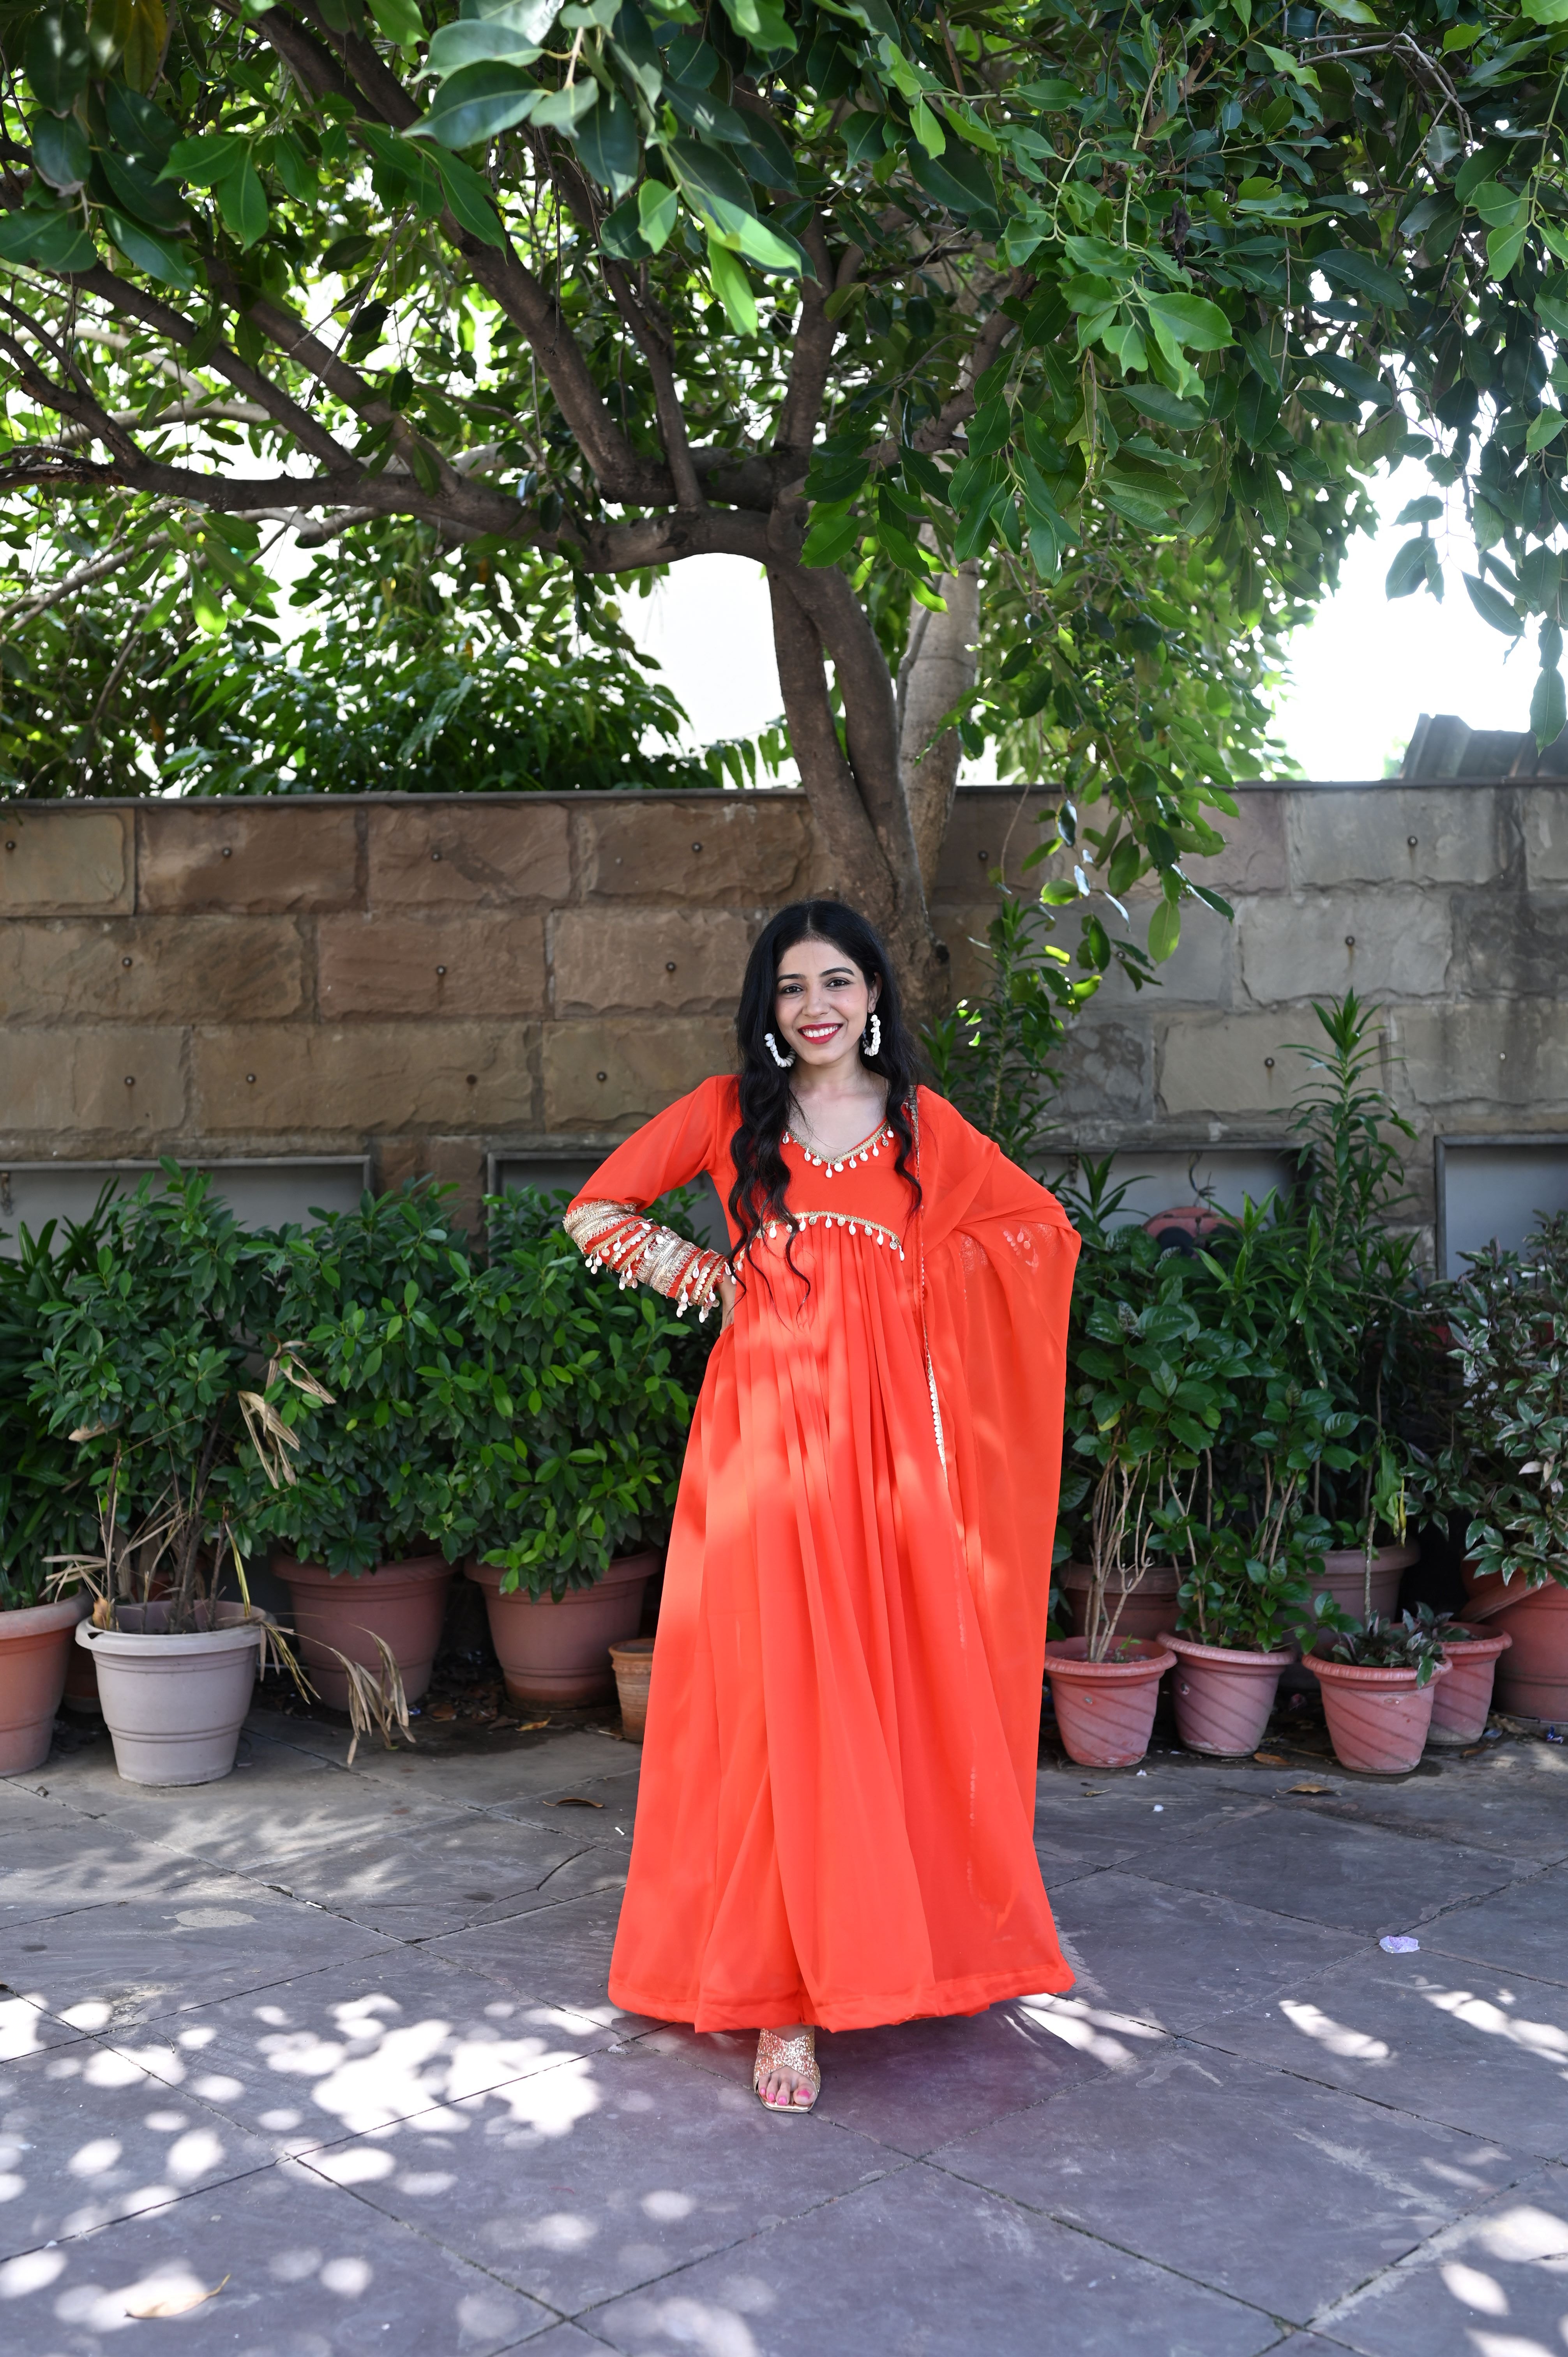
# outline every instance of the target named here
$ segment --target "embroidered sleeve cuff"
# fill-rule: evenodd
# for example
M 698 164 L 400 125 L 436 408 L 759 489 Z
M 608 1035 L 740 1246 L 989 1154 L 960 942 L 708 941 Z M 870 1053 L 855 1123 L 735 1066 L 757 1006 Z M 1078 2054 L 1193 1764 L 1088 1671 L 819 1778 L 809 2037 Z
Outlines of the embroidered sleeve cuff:
M 590 1200 L 575 1205 L 564 1216 L 564 1225 L 593 1269 L 610 1268 L 618 1274 L 621 1286 L 641 1283 L 674 1300 L 678 1315 L 692 1304 L 704 1320 L 726 1265 L 722 1255 L 693 1244 L 628 1204 Z

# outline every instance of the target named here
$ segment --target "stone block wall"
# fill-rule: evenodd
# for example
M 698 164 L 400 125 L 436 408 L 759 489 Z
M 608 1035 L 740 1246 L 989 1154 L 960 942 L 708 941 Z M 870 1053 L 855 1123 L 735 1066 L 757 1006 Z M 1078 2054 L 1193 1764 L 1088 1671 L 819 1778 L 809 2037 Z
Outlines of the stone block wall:
M 731 1058 L 730 1013 L 747 947 L 772 908 L 832 879 L 800 795 L 700 793 L 9 805 L 0 815 L 0 1158 L 89 1160 L 371 1152 L 381 1184 L 424 1170 L 456 1180 L 471 1213 L 490 1153 L 588 1155 Z M 1234 924 L 1194 909 L 1156 989 L 1107 979 L 1068 1051 L 1064 1133 L 1087 1149 L 1261 1142 L 1283 1135 L 1313 997 L 1354 988 L 1388 1005 L 1391 1082 L 1420 1132 L 1412 1177 L 1430 1211 L 1433 1138 L 1446 1132 L 1568 1134 L 1568 785 L 1537 780 L 1247 787 L 1223 851 L 1202 876 L 1235 905 Z M 1042 797 L 985 787 L 960 793 L 935 901 L 961 989 L 975 986 L 996 865 L 1024 885 Z

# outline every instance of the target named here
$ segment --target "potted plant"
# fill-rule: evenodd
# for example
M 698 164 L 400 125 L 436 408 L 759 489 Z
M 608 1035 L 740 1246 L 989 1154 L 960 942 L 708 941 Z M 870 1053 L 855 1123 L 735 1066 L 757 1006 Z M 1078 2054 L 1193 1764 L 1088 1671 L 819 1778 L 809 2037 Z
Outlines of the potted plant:
M 44 1345 L 43 1317 L 64 1278 L 90 1262 L 97 1250 L 105 1197 L 86 1222 L 67 1224 L 56 1251 L 57 1222 L 49 1222 L 36 1239 L 21 1228 L 15 1259 L 0 1259 L 0 1775 L 27 1771 L 46 1760 L 74 1651 L 73 1628 L 90 1609 L 91 1598 L 78 1585 L 62 1594 L 50 1560 L 88 1544 L 92 1505 L 70 1442 L 49 1429 L 48 1416 L 32 1396 L 34 1363 Z
M 1409 1613 L 1393 1622 L 1375 1617 L 1363 1625 L 1353 1623 L 1318 1644 L 1315 1654 L 1327 1727 L 1340 1766 L 1358 1772 L 1379 1775 L 1408 1774 L 1418 1763 L 1427 1739 L 1434 1697 L 1434 1682 L 1450 1674 L 1441 1634 Z
M 1500 1655 L 1510 1648 L 1512 1641 L 1507 1631 L 1492 1631 L 1483 1626 L 1475 1630 L 1422 1602 L 1407 1618 L 1439 1641 L 1449 1673 L 1435 1686 L 1428 1743 L 1441 1747 L 1476 1744 L 1485 1732 L 1490 1709 L 1497 1663 Z
M 1432 1488 L 1467 1516 L 1466 1626 L 1510 1636 L 1511 1647 L 1497 1663 L 1498 1699 L 1509 1710 L 1551 1722 L 1568 1718 L 1568 1213 L 1547 1217 L 1519 1254 L 1491 1245 L 1471 1258 L 1467 1275 L 1444 1296 L 1455 1379 L 1448 1387 L 1446 1435 L 1433 1469 Z
M 1326 1390 L 1347 1420 L 1314 1467 L 1312 1506 L 1329 1526 L 1317 1572 L 1317 1590 L 1364 1621 L 1395 1613 L 1402 1574 L 1420 1559 L 1410 1534 L 1406 1496 L 1419 1460 L 1406 1433 L 1420 1415 L 1421 1336 L 1429 1316 L 1403 1169 L 1403 1149 L 1416 1135 L 1380 1079 L 1387 1049 L 1380 1011 L 1350 994 L 1313 1006 L 1321 1037 L 1294 1049 L 1307 1065 L 1292 1125 L 1301 1151 L 1282 1239 L 1288 1248 L 1276 1279 L 1276 1355 L 1303 1383 Z
M 1247 1353 L 1224 1327 L 1201 1314 L 1211 1287 L 1206 1273 L 1137 1228 L 1110 1229 L 1102 1166 L 1090 1170 L 1089 1194 L 1072 1200 L 1086 1243 L 1069 1340 L 1069 1469 L 1063 1484 L 1062 1512 L 1078 1540 L 1085 1575 L 1078 1586 L 1082 1619 L 1074 1636 L 1047 1641 L 1047 1670 L 1058 1730 L 1069 1758 L 1094 1767 L 1132 1764 L 1147 1750 L 1161 1678 L 1176 1659 L 1161 1638 L 1129 1629 L 1126 1615 L 1140 1601 L 1154 1603 L 1167 1626 L 1180 1577 L 1176 1552 L 1202 1467 L 1210 1462 L 1230 1390 L 1247 1365 Z
M 243 1558 L 252 1542 L 246 1505 L 259 1480 L 286 1482 L 290 1437 L 277 1412 L 281 1397 L 310 1378 L 289 1359 L 258 1373 L 253 1353 L 267 1306 L 269 1246 L 248 1238 L 210 1194 L 209 1180 L 166 1164 L 164 1191 L 146 1179 L 134 1197 L 108 1205 L 91 1260 L 62 1275 L 40 1318 L 42 1347 L 32 1368 L 30 1395 L 51 1433 L 70 1438 L 97 1512 L 99 1542 L 55 1566 L 61 1582 L 83 1581 L 94 1594 L 91 1618 L 78 1624 L 76 1641 L 91 1648 L 120 1773 L 129 1781 L 166 1785 L 208 1781 L 230 1770 L 263 1650 L 276 1640 L 245 1590 Z M 231 1564 L 239 1578 L 239 1599 L 224 1598 L 220 1585 Z
M 277 1338 L 294 1338 L 329 1396 L 308 1401 L 299 1393 L 282 1409 L 297 1443 L 292 1480 L 263 1501 L 257 1523 L 282 1547 L 272 1566 L 287 1586 L 303 1662 L 324 1701 L 341 1711 L 350 1708 L 350 1663 L 380 1679 L 390 1654 L 405 1704 L 426 1693 L 438 1648 L 453 1568 L 431 1534 L 443 1509 L 448 1444 L 446 1417 L 433 1406 L 426 1366 L 448 1361 L 458 1346 L 456 1301 L 468 1265 L 451 1233 L 446 1189 L 417 1182 L 380 1199 L 367 1193 L 355 1211 L 328 1215 L 310 1230 L 286 1229 L 279 1240 L 274 1326 Z
M 1178 1659 L 1174 1685 L 1177 1732 L 1186 1749 L 1216 1756 L 1241 1756 L 1254 1751 L 1266 1728 L 1283 1674 L 1299 1656 L 1301 1635 L 1311 1627 L 1325 1525 L 1304 1508 L 1304 1492 L 1335 1415 L 1323 1394 L 1300 1396 L 1276 1375 L 1266 1398 L 1267 1423 L 1252 1431 L 1248 1444 L 1262 1481 L 1228 1498 L 1219 1509 L 1207 1496 L 1201 1525 L 1190 1510 L 1169 1528 L 1173 1546 L 1186 1550 L 1190 1566 L 1179 1590 L 1177 1628 L 1163 1639 Z
M 449 1419 L 452 1463 L 436 1523 L 449 1552 L 466 1553 L 467 1576 L 482 1587 L 508 1693 L 517 1701 L 564 1704 L 599 1699 L 612 1691 L 610 1646 L 639 1632 L 645 1592 L 667 1537 L 692 1410 L 712 1335 L 678 1319 L 658 1295 L 621 1291 L 593 1275 L 559 1225 L 564 1200 L 521 1190 L 488 1200 L 488 1260 L 463 1275 L 456 1309 L 464 1350 L 430 1370 L 429 1380 Z M 665 1204 L 660 1219 L 681 1216 Z

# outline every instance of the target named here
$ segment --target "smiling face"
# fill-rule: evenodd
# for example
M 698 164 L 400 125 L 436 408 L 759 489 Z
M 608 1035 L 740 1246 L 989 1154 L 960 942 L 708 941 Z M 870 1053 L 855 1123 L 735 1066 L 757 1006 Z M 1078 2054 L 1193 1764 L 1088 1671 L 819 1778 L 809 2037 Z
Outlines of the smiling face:
M 775 1030 L 786 1052 L 793 1051 L 804 1066 L 824 1068 L 855 1052 L 879 994 L 878 982 L 871 980 L 834 943 L 809 938 L 790 945 L 780 957 L 775 990 Z

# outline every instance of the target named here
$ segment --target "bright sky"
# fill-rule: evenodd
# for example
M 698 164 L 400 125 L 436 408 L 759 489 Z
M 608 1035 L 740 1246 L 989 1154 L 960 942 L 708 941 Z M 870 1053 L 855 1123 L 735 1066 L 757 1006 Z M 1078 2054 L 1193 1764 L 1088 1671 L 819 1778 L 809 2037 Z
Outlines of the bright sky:
M 1514 647 L 1475 613 L 1459 576 L 1475 568 L 1474 553 L 1462 529 L 1444 543 L 1450 579 L 1442 607 L 1425 591 L 1392 603 L 1384 595 L 1384 579 L 1393 554 L 1413 528 L 1392 523 L 1405 502 L 1434 489 L 1422 466 L 1407 461 L 1393 478 L 1379 480 L 1376 496 L 1384 524 L 1376 538 L 1359 538 L 1345 565 L 1338 592 L 1292 643 L 1291 673 L 1275 699 L 1281 737 L 1308 777 L 1323 780 L 1378 779 L 1388 757 L 1400 757 L 1422 712 L 1455 712 L 1474 727 L 1524 729 L 1537 664 L 1530 641 Z M 628 599 L 622 609 L 633 635 L 660 663 L 691 716 L 696 742 L 754 734 L 781 711 L 767 593 L 757 567 L 740 558 L 714 556 L 683 561 L 648 600 Z M 980 762 L 966 774 L 986 775 Z

